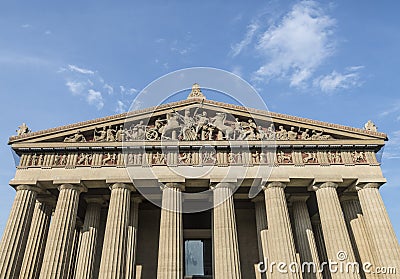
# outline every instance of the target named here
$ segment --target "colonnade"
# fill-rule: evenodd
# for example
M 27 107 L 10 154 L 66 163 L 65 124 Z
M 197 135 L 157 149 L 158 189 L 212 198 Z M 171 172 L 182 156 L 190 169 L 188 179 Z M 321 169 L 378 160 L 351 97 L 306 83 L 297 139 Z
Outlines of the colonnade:
M 96 251 L 101 211 L 103 200 L 96 197 L 85 196 L 87 207 L 80 236 L 74 238 L 80 194 L 88 190 L 81 185 L 63 184 L 58 187 L 59 195 L 56 203 L 42 198 L 38 187 L 23 185 L 16 187 L 16 195 L 0 246 L 0 278 L 60 279 L 69 278 L 84 279 L 92 278 L 96 253 L 101 253 L 99 279 L 123 279 L 134 278 L 137 240 L 138 216 L 140 199 L 132 197 L 133 185 L 116 183 L 110 186 L 111 193 L 102 251 Z M 400 262 L 399 244 L 378 190 L 380 185 L 375 183 L 367 183 L 357 186 L 357 195 L 338 195 L 337 184 L 329 181 L 313 186 L 317 201 L 321 232 L 315 230 L 315 221 L 311 220 L 307 204 L 310 193 L 291 195 L 288 200 L 284 182 L 268 182 L 263 188 L 264 195 L 254 199 L 259 253 L 260 260 L 268 259 L 269 263 L 297 263 L 301 266 L 305 262 L 311 262 L 319 266 L 325 259 L 347 263 L 369 261 L 375 267 L 396 267 Z M 236 186 L 229 183 L 219 183 L 213 187 L 213 209 L 212 228 L 214 265 L 213 271 L 215 279 L 242 278 L 239 247 L 232 190 Z M 167 183 L 163 189 L 160 228 L 157 279 L 183 278 L 183 241 L 182 198 L 183 184 Z M 313 279 L 332 278 L 395 278 L 396 275 L 382 275 L 347 272 L 316 273 L 299 271 L 283 273 L 275 271 L 262 274 L 263 278 Z M 72 264 L 75 275 L 71 276 Z

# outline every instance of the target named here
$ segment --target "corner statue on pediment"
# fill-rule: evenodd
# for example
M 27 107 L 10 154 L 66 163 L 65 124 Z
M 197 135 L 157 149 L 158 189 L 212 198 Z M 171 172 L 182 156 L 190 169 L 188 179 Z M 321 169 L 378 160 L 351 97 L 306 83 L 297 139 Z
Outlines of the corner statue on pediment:
M 364 125 L 364 129 L 368 131 L 377 132 L 377 127 L 371 120 L 367 120 L 369 121 Z
M 27 123 L 22 123 L 19 127 L 18 125 L 18 130 L 16 130 L 17 134 L 17 136 L 18 136 L 30 133 L 31 131 L 26 124 Z

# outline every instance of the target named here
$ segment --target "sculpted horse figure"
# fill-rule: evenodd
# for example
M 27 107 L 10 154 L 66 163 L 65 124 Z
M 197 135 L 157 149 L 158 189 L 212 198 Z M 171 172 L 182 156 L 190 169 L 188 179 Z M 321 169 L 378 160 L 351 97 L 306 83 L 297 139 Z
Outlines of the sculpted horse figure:
M 233 128 L 230 126 L 225 125 L 226 115 L 227 114 L 223 113 L 217 112 L 215 116 L 210 120 L 212 120 L 212 124 L 220 131 L 223 133 L 224 137 L 224 139 L 228 139 L 228 140 L 232 137 L 230 137 L 233 132 Z
M 167 121 L 166 125 L 160 128 L 159 127 L 159 132 L 161 132 L 162 136 L 162 138 L 164 138 L 176 140 L 175 135 L 180 133 L 181 127 L 178 121 L 178 115 L 175 114 L 177 113 L 171 113 L 167 119 Z M 177 133 L 172 133 L 175 132 Z

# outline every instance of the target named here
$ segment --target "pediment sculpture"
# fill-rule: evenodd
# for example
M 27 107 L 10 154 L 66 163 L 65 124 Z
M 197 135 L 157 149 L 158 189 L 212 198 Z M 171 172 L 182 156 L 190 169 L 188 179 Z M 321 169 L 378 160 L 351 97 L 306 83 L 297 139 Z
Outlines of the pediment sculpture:
M 257 121 L 252 118 L 245 118 L 228 114 L 224 112 L 202 110 L 185 108 L 183 111 L 177 111 L 171 108 L 173 111 L 154 119 L 141 120 L 133 122 L 127 122 L 123 125 L 121 124 L 95 127 L 91 134 L 86 133 L 86 137 L 79 131 L 73 135 L 68 136 L 64 138 L 64 142 L 114 142 L 148 140 L 148 141 L 163 140 L 195 141 L 234 140 L 276 140 L 280 141 L 291 140 L 331 140 L 335 138 L 321 130 L 316 130 L 304 129 L 300 127 L 286 126 L 275 123 L 270 123 L 263 121 Z

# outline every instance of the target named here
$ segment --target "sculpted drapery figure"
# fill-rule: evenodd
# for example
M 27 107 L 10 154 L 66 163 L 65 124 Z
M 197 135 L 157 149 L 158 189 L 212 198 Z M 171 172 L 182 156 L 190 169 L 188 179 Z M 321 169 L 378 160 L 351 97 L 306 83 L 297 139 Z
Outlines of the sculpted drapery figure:
M 248 122 L 242 122 L 241 125 L 242 129 L 238 139 L 241 140 L 253 140 L 257 138 L 258 133 L 257 126 L 252 119 L 248 119 Z
M 167 116 L 167 122 L 165 126 L 161 129 L 162 133 L 162 138 L 167 139 L 171 139 L 176 140 L 176 132 L 180 130 L 180 126 L 178 120 L 179 115 L 175 113 L 169 113 Z
M 114 135 L 114 133 L 117 131 L 113 129 L 112 128 L 110 125 L 109 127 L 106 131 L 106 141 L 115 141 L 116 139 Z
M 296 140 L 297 138 L 298 133 L 296 132 L 294 127 L 291 127 L 290 131 L 288 131 L 288 139 L 291 140 Z
M 107 137 L 107 134 L 106 127 L 102 127 L 104 128 L 101 130 L 97 130 L 97 128 L 95 128 L 94 133 L 94 138 L 93 136 L 94 141 L 99 142 L 105 141 Z
M 77 133 L 69 137 L 66 137 L 64 140 L 64 142 L 86 142 L 86 138 L 82 135 L 80 131 L 77 132 Z

